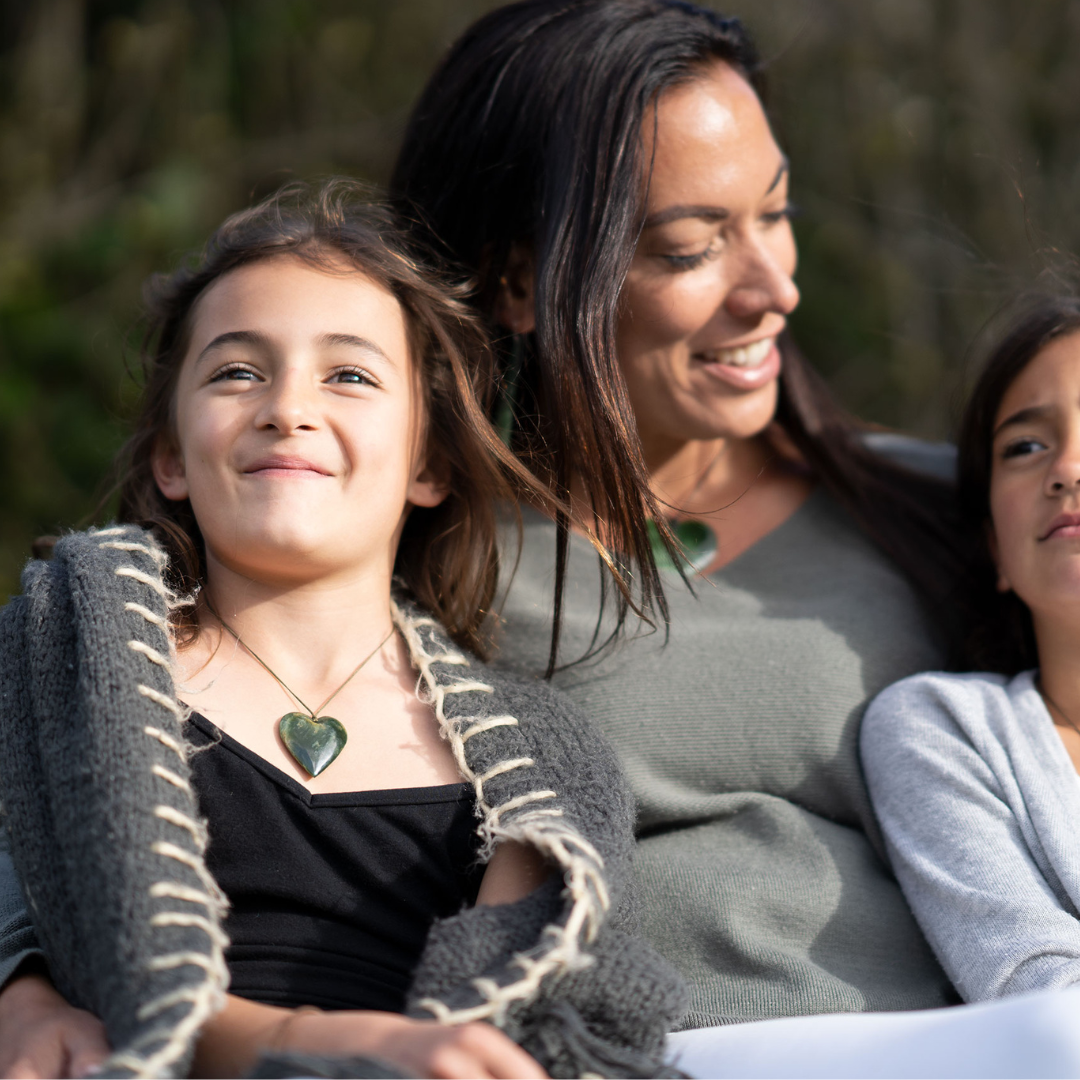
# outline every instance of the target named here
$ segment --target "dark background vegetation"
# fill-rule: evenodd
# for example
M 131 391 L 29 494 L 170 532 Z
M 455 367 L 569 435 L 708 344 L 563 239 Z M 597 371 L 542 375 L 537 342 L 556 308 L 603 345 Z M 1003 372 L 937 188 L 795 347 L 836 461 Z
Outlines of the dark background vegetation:
M 384 181 L 408 109 L 440 52 L 466 24 L 496 3 L 480 0 L 2 0 L 0 19 L 0 598 L 14 589 L 31 537 L 89 520 L 134 393 L 124 369 L 136 348 L 139 287 L 147 273 L 170 267 L 230 212 L 292 177 L 344 173 Z M 1074 197 L 1080 174 L 1080 3 L 1076 0 L 732 0 L 725 10 L 745 17 L 771 61 L 771 109 L 793 165 L 804 302 L 794 322 L 801 344 L 850 407 L 868 419 L 930 437 L 948 436 L 970 366 L 971 344 L 1006 297 L 1043 275 L 1070 278 L 1080 225 Z

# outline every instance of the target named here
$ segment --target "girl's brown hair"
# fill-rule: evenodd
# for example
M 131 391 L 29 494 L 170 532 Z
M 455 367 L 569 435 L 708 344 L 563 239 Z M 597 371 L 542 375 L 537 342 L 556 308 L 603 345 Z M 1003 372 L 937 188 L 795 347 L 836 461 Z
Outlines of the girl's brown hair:
M 958 444 L 959 500 L 973 555 L 968 574 L 966 667 L 1012 675 L 1039 664 L 1030 610 L 1013 592 L 1001 593 L 996 586 L 998 574 L 989 549 L 987 528 L 991 520 L 990 493 L 994 423 L 1005 395 L 1015 380 L 1045 346 L 1058 337 L 1080 331 L 1080 297 L 1041 295 L 1022 299 L 1008 317 L 1008 325 L 988 357 L 964 412 Z
M 187 593 L 204 582 L 204 543 L 190 503 L 169 500 L 159 491 L 152 472 L 153 451 L 162 439 L 172 438 L 173 398 L 198 299 L 211 284 L 236 268 L 269 258 L 290 256 L 335 274 L 345 263 L 394 294 L 403 309 L 426 412 L 429 452 L 445 469 L 449 495 L 437 508 L 414 508 L 407 518 L 396 559 L 395 576 L 418 603 L 431 612 L 458 643 L 481 654 L 487 650 L 486 618 L 498 578 L 498 505 L 527 500 L 556 513 L 563 509 L 505 447 L 487 417 L 495 388 L 494 360 L 486 334 L 466 303 L 469 289 L 437 272 L 401 229 L 390 210 L 371 201 L 364 186 L 336 178 L 316 186 L 294 183 L 252 208 L 228 217 L 192 264 L 171 275 L 158 275 L 147 284 L 148 327 L 142 352 L 143 391 L 135 430 L 118 459 L 119 519 L 153 530 L 170 558 L 171 585 Z M 197 633 L 197 608 L 187 607 L 178 616 L 176 629 L 182 641 Z

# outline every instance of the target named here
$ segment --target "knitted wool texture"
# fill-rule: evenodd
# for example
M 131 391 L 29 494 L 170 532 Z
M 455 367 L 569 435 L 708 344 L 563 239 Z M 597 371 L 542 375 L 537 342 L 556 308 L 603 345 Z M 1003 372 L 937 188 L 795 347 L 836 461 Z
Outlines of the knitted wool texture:
M 24 576 L 24 594 L 0 613 L 0 795 L 12 853 L 54 981 L 67 998 L 101 1016 L 115 1048 L 104 1075 L 184 1076 L 198 1029 L 221 1005 L 227 981 L 221 923 L 226 904 L 202 861 L 207 838 L 190 785 L 180 707 L 172 679 L 167 615 L 173 598 L 161 580 L 165 559 L 147 533 L 130 526 L 67 536 L 58 543 L 52 563 L 31 563 Z M 662 1041 L 685 1007 L 680 977 L 632 932 L 631 867 L 633 807 L 611 749 L 546 684 L 530 683 L 491 670 L 453 646 L 435 622 L 403 601 L 392 610 L 419 674 L 418 692 L 430 702 L 463 776 L 475 786 L 484 859 L 501 840 L 519 840 L 540 849 L 563 874 L 515 905 L 469 909 L 433 926 L 409 996 L 408 1013 L 451 1024 L 483 1018 L 501 1026 L 555 1076 L 668 1076 Z

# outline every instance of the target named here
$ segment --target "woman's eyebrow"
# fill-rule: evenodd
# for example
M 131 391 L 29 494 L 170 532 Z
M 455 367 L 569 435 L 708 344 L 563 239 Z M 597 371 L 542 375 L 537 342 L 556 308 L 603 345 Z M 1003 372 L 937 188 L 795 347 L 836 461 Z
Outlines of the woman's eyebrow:
M 1020 410 L 1006 418 L 995 428 L 992 436 L 996 438 L 999 433 L 1008 427 L 1028 423 L 1033 421 L 1045 419 L 1051 412 L 1050 406 L 1031 406 Z
M 686 218 L 696 218 L 711 222 L 723 220 L 730 216 L 730 211 L 723 207 L 708 205 L 676 205 L 654 213 L 647 217 L 642 227 L 646 229 Z M 767 195 L 773 192 L 789 169 L 789 161 L 783 156 L 778 169 L 765 193 Z

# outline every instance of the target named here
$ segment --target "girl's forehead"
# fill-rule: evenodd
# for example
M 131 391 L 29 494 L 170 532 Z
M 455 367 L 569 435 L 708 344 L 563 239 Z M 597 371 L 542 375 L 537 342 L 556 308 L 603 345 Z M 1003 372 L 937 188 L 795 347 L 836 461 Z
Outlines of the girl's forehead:
M 279 338 L 356 333 L 362 329 L 365 337 L 379 336 L 381 347 L 390 354 L 408 355 L 408 338 L 405 315 L 397 298 L 379 282 L 342 258 L 322 265 L 289 254 L 258 260 L 226 272 L 205 289 L 192 312 L 191 345 L 197 348 L 199 340 L 225 332 L 254 331 Z
M 1005 392 L 998 410 L 997 422 L 1021 409 L 1040 407 L 1080 407 L 1080 332 L 1072 332 L 1050 342 L 1042 348 L 1016 377 Z

